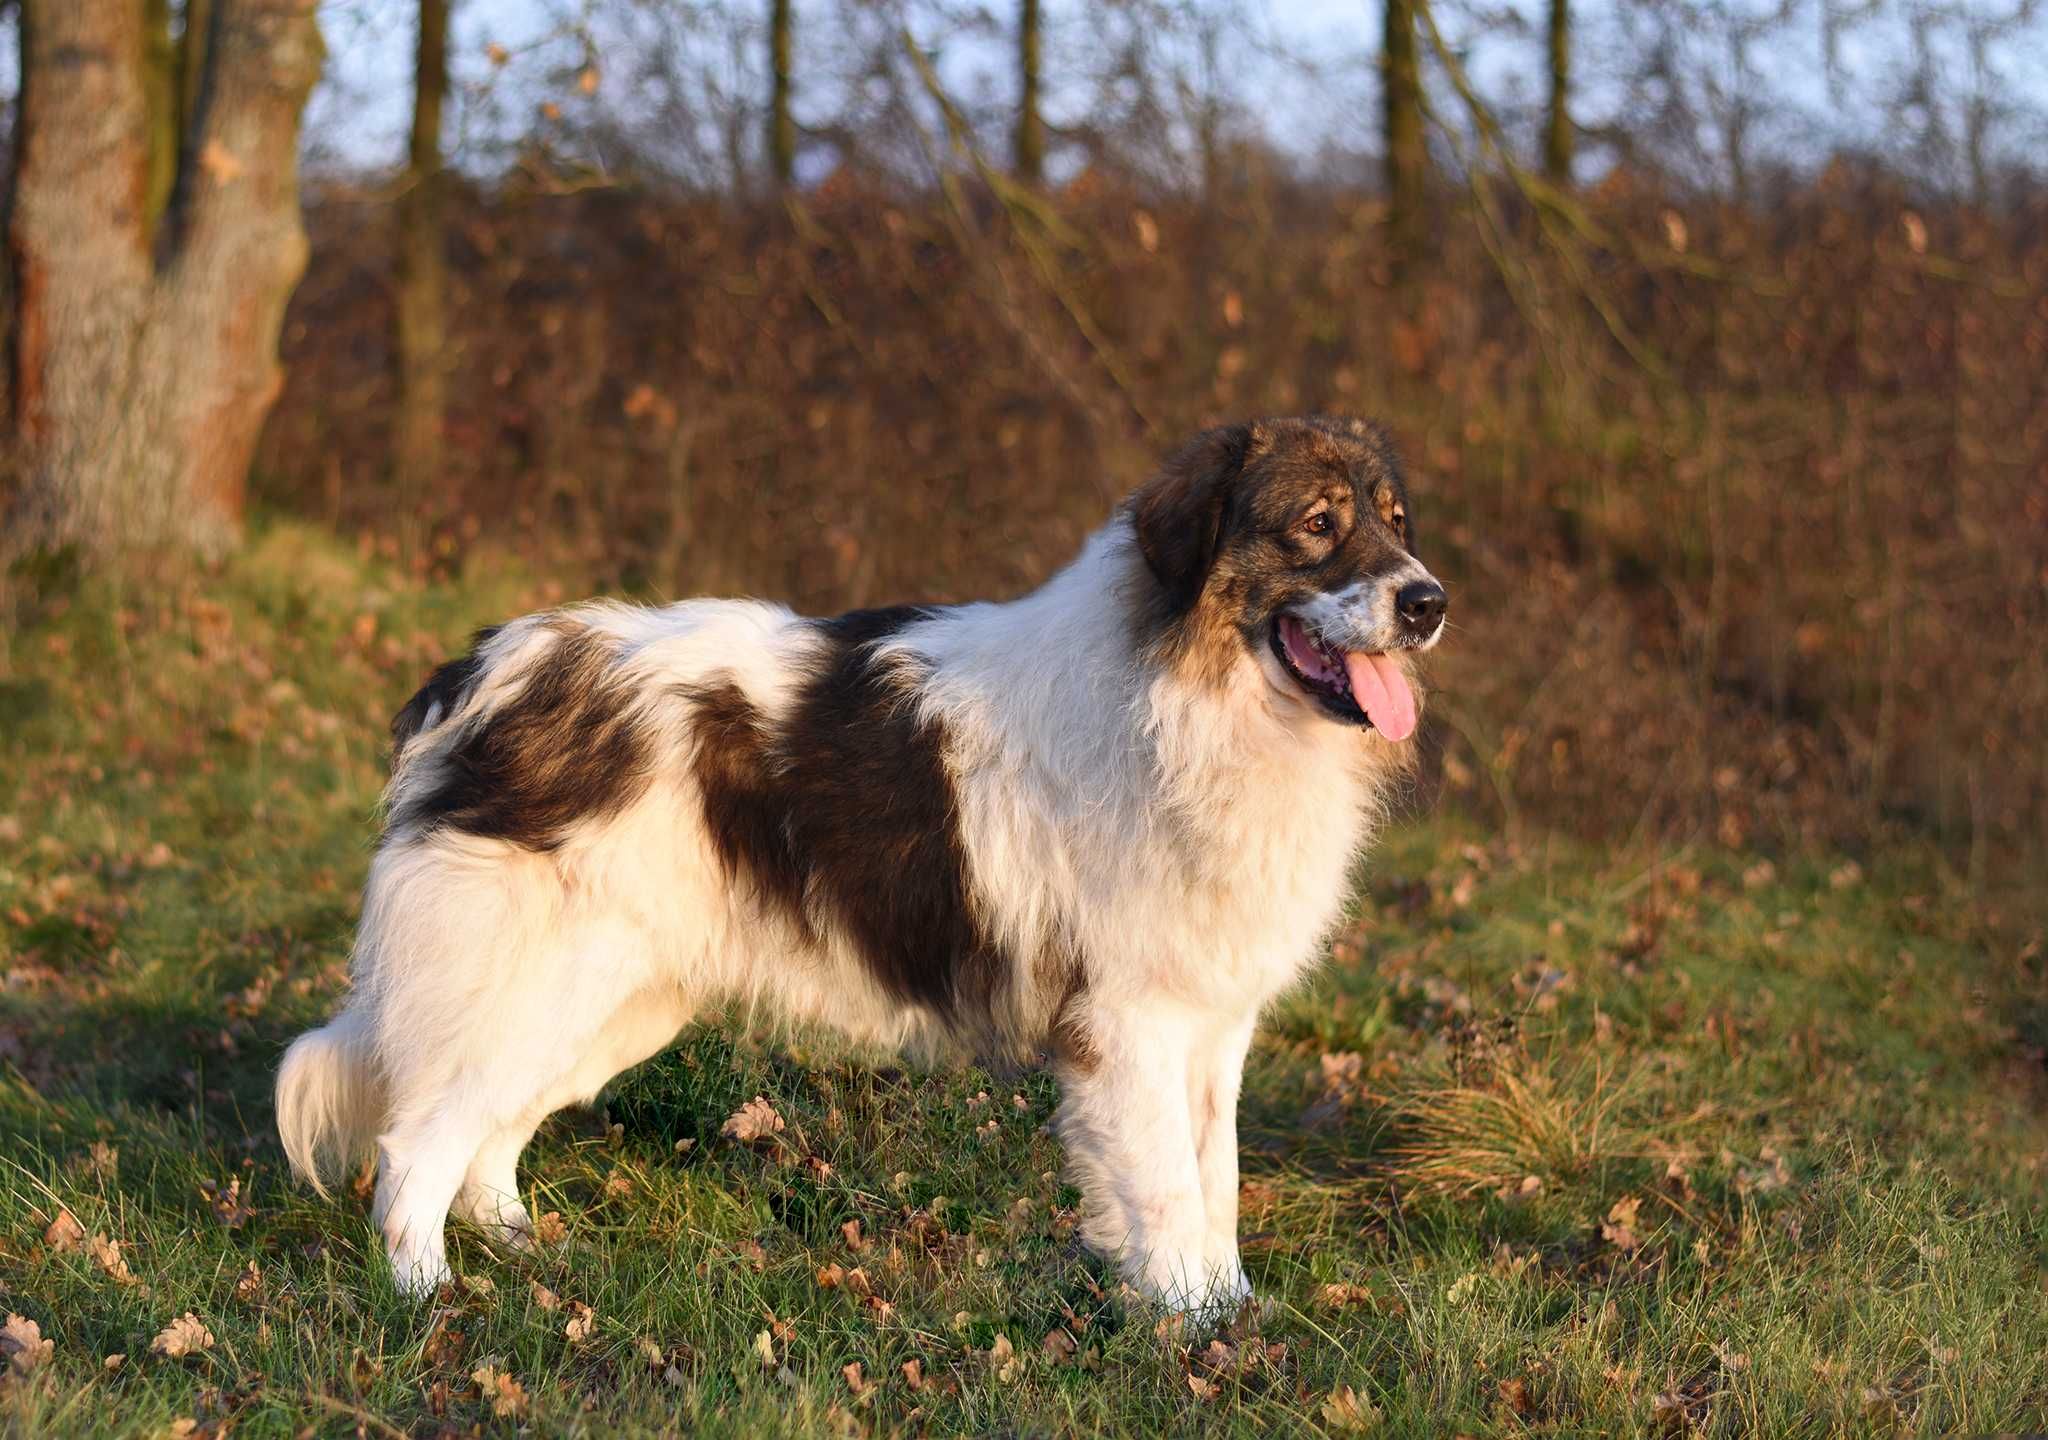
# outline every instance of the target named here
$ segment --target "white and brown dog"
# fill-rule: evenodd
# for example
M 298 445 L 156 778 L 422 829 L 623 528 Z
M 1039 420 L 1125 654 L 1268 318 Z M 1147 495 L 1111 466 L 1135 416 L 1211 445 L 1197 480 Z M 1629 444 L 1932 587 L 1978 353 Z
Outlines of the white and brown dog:
M 423 1295 L 448 1277 L 443 1231 L 449 1211 L 518 1242 L 528 1230 L 514 1166 L 541 1121 L 667 1045 L 692 1018 L 737 1003 L 888 1043 L 1051 1060 L 1063 1093 L 1057 1127 L 1084 1196 L 1083 1237 L 1142 1290 L 1176 1308 L 1228 1308 L 1250 1294 L 1238 1257 L 1236 1113 L 1242 1067 L 1261 1008 L 1309 968 L 1345 900 L 1350 869 L 1406 762 L 1419 711 L 1407 660 L 1441 635 L 1446 596 L 1415 556 L 1403 480 L 1384 433 L 1366 423 L 1311 416 L 1206 431 L 1172 458 L 1041 588 L 1011 603 L 873 610 L 817 621 L 764 602 L 696 600 L 653 609 L 599 603 L 528 616 L 479 635 L 473 653 L 440 669 L 397 717 L 386 830 L 371 866 L 345 1009 L 289 1048 L 278 1080 L 278 1123 L 291 1163 L 306 1177 L 376 1147 L 375 1215 L 401 1286 Z

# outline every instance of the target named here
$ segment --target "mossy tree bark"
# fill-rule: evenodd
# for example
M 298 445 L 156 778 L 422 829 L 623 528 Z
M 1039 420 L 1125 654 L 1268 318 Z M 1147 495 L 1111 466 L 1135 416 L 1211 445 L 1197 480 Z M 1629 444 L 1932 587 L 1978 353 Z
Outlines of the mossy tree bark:
M 1403 260 L 1413 258 L 1422 248 L 1427 229 L 1428 156 L 1424 125 L 1423 98 L 1417 30 L 1417 7 L 1427 0 L 1385 0 L 1383 47 L 1382 51 L 1385 184 L 1390 208 L 1391 229 L 1397 253 Z
M 1544 141 L 1544 174 L 1552 183 L 1562 187 L 1571 184 L 1574 150 L 1574 133 L 1569 115 L 1570 89 L 1570 29 L 1569 0 L 1550 0 L 1548 39 L 1549 98 Z
M 771 173 L 775 185 L 786 188 L 793 182 L 797 135 L 792 110 L 792 52 L 793 0 L 771 0 L 769 43 L 771 74 L 771 91 L 767 141 Z
M 1016 177 L 1025 183 L 1036 185 L 1043 180 L 1045 151 L 1045 131 L 1040 106 L 1040 73 L 1042 46 L 1042 24 L 1040 0 L 1021 0 L 1018 25 L 1019 100 L 1013 146 L 1013 166 Z
M 442 118 L 447 86 L 446 44 L 449 0 L 419 0 L 414 111 L 405 188 L 398 209 L 399 238 L 396 354 L 399 362 L 398 469 L 403 492 L 411 504 L 431 493 L 443 472 L 446 399 L 447 356 L 444 173 L 442 158 Z
M 23 0 L 20 128 L 9 248 L 15 285 L 12 410 L 26 468 L 3 541 L 10 553 L 74 546 L 89 564 L 156 550 L 218 554 L 239 534 L 248 468 L 261 426 L 282 382 L 275 347 L 285 308 L 307 257 L 297 195 L 297 126 L 322 56 L 312 0 L 221 0 L 202 33 L 210 42 L 161 244 L 151 227 L 152 115 L 147 7 L 139 0 Z

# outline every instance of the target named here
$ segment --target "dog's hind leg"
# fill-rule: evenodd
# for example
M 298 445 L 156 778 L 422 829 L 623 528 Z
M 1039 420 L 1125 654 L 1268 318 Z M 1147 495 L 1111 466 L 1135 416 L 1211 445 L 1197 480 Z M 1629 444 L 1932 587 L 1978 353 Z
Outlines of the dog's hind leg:
M 635 993 L 609 1016 L 567 1071 L 554 1077 L 519 1109 L 519 1118 L 498 1128 L 475 1152 L 453 1206 L 455 1216 L 483 1227 L 507 1243 L 522 1248 L 531 1241 L 532 1223 L 519 1194 L 516 1171 L 518 1157 L 546 1117 L 558 1108 L 591 1100 L 614 1076 L 651 1057 L 671 1041 L 690 1017 L 690 1007 L 675 990 L 652 986 Z
M 523 1117 L 497 1129 L 480 1146 L 471 1161 L 451 1209 L 456 1218 L 475 1224 L 516 1249 L 526 1249 L 532 1241 L 532 1221 L 520 1196 L 516 1170 L 518 1158 L 536 1130 L 541 1117 Z
M 491 1120 L 464 1097 L 449 1097 L 452 1102 L 413 1112 L 378 1139 L 379 1171 L 372 1217 L 386 1245 L 396 1283 L 403 1292 L 416 1298 L 428 1297 L 451 1276 L 446 1257 L 444 1230 L 447 1214 L 473 1156 L 491 1129 Z

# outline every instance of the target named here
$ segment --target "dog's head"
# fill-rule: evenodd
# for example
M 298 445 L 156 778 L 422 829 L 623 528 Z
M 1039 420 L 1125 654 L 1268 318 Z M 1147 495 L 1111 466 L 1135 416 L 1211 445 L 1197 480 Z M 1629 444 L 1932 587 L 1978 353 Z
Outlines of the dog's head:
M 1160 591 L 1167 629 L 1192 663 L 1220 676 L 1248 657 L 1280 697 L 1343 723 L 1376 728 L 1390 740 L 1408 739 L 1418 720 L 1407 657 L 1436 643 L 1444 627 L 1446 592 L 1416 557 L 1409 501 L 1398 461 L 1383 430 L 1360 420 L 1316 416 L 1261 420 L 1204 432 L 1177 453 L 1128 502 L 1137 543 Z

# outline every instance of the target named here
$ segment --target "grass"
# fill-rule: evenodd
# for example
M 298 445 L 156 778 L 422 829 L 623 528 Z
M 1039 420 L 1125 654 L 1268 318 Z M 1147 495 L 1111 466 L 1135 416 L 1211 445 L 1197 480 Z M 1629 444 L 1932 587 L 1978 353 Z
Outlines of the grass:
M 1245 1111 L 1245 1256 L 1266 1307 L 1216 1335 L 1187 1333 L 1125 1299 L 1076 1245 L 1044 1076 L 874 1069 L 817 1042 L 704 1030 L 615 1086 L 601 1111 L 558 1116 L 527 1155 L 522 1177 L 553 1241 L 534 1256 L 496 1254 L 474 1231 L 452 1237 L 458 1280 L 432 1307 L 402 1303 L 381 1267 L 360 1192 L 322 1203 L 287 1179 L 269 1119 L 267 1086 L 281 1045 L 328 1009 L 341 985 L 390 710 L 467 627 L 555 597 L 506 566 L 425 588 L 306 530 L 277 525 L 205 587 L 150 601 L 83 598 L 22 628 L 0 680 L 0 1300 L 17 1353 L 0 1388 L 0 1427 L 21 1435 L 572 1433 L 1923 1434 L 2048 1429 L 2048 1129 L 2041 960 L 1984 929 L 1928 857 L 1612 851 L 1539 836 L 1516 847 L 1455 816 L 1404 824 L 1363 872 L 1357 913 L 1314 986 L 1278 1005 L 1253 1052 Z M 761 1095 L 785 1127 L 751 1144 L 720 1134 L 727 1115 Z

